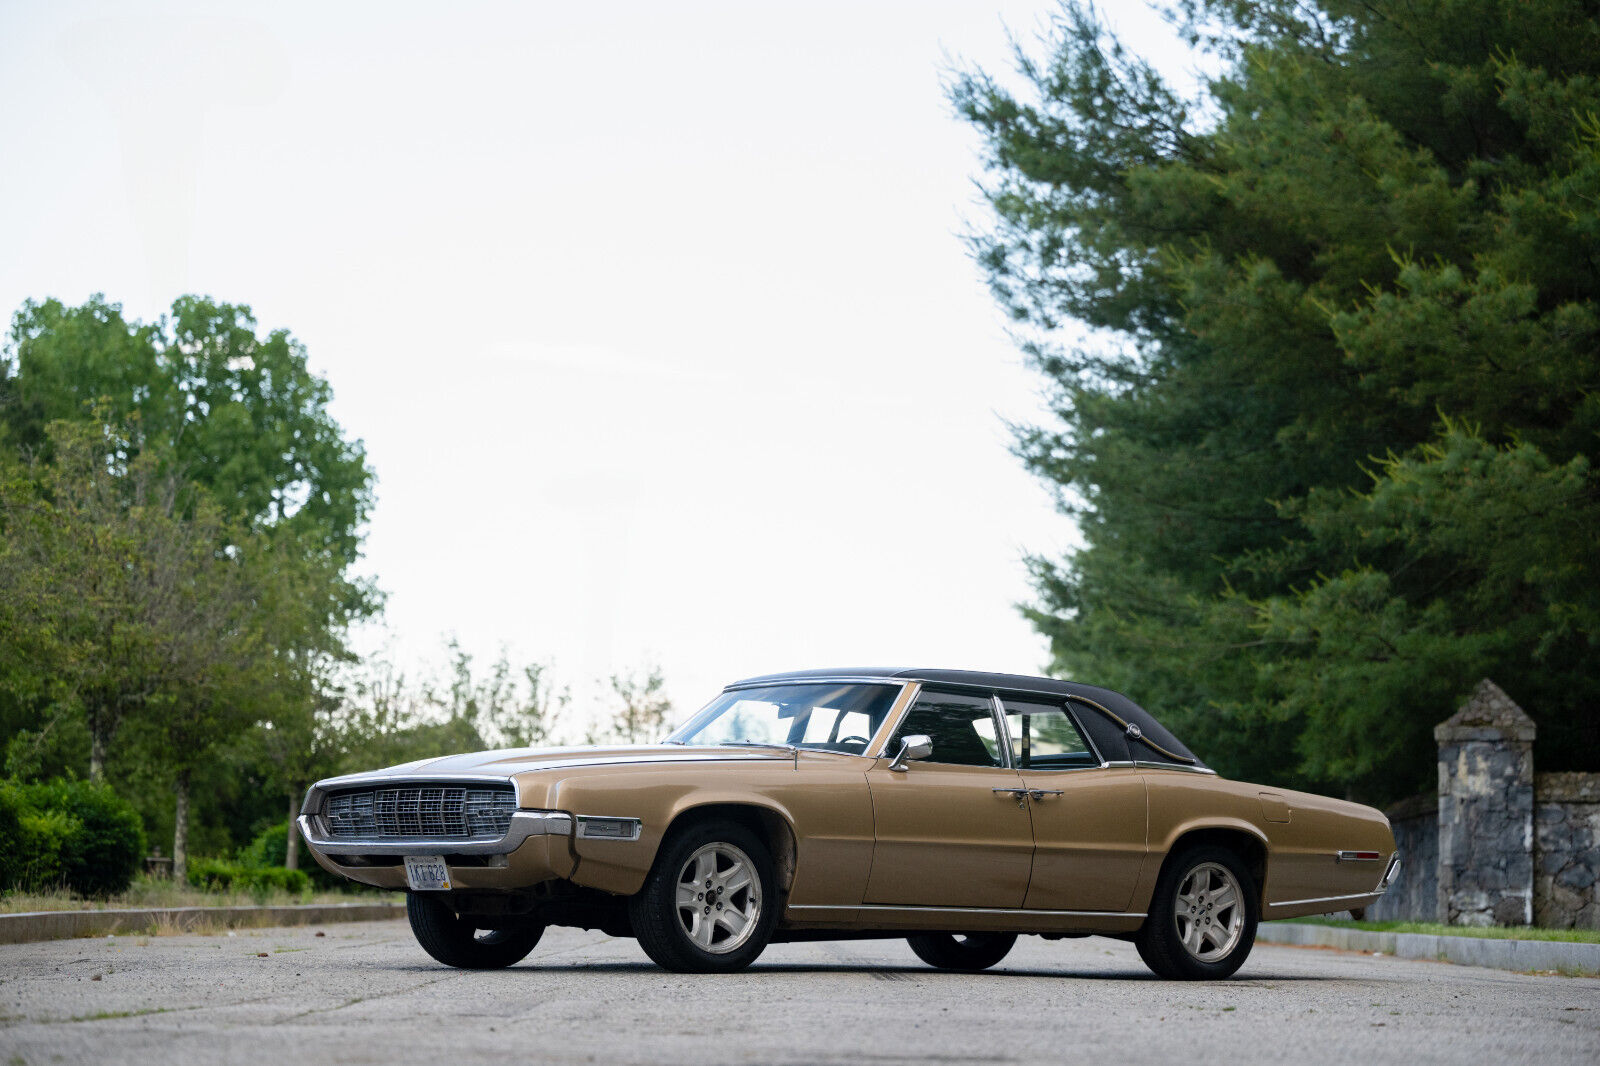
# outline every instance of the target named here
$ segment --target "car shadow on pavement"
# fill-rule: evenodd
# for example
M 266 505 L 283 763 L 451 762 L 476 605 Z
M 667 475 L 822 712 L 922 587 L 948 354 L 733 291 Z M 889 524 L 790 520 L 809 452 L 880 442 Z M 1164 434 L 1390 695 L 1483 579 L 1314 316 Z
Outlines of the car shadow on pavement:
M 1038 978 L 1188 984 L 1192 982 L 1166 982 L 1152 973 L 1140 970 L 1022 969 L 1001 967 L 982 971 L 944 971 L 921 966 L 854 965 L 847 963 L 757 963 L 747 969 L 731 974 L 682 975 L 711 980 L 722 978 L 758 978 L 763 975 L 798 974 L 858 974 L 888 981 L 927 980 L 954 980 L 976 976 L 994 979 L 1019 978 Z M 540 963 L 534 959 L 501 972 L 539 974 L 668 974 L 649 961 L 588 963 L 576 962 Z M 1240 974 L 1218 981 L 1191 983 L 1198 985 L 1232 985 L 1265 982 L 1322 983 L 1347 979 L 1341 975 L 1288 974 L 1267 972 Z M 437 972 L 441 967 L 420 966 L 395 968 L 422 972 Z

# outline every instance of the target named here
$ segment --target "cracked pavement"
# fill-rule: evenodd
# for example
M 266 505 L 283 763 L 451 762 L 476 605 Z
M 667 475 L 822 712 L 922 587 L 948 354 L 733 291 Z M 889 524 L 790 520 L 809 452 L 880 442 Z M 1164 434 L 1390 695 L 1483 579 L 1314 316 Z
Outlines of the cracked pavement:
M 1335 951 L 1259 945 L 1237 977 L 1217 983 L 1167 983 L 1152 978 L 1129 944 L 1097 938 L 1049 942 L 1026 936 L 999 967 L 982 975 L 945 974 L 922 965 L 901 939 L 772 945 L 749 972 L 730 976 L 680 976 L 656 969 L 633 942 L 567 929 L 550 930 L 528 960 L 510 970 L 481 973 L 448 970 L 425 956 L 402 921 L 238 931 L 235 935 L 127 936 L 0 946 L 0 1064 L 261 1063 L 263 1055 L 303 1063 L 479 1062 L 626 1063 L 1059 1063 L 1070 1058 L 1112 1063 L 1188 1058 L 1202 1061 L 1458 1063 L 1462 1061 L 1592 1063 L 1600 1059 L 1600 980 L 1512 973 Z

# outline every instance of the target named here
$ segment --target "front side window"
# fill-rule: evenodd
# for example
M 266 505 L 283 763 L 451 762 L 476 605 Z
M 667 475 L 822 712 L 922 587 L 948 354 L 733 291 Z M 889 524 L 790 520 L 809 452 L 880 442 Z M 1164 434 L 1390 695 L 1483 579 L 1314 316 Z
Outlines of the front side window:
M 1056 704 L 1004 699 L 1003 704 L 1014 760 L 1019 769 L 1068 769 L 1099 765 L 1098 761 L 1076 725 L 1061 705 Z
M 902 738 L 922 734 L 932 740 L 932 753 L 925 762 L 996 767 L 1003 765 L 1003 758 L 995 731 L 991 701 L 987 697 L 925 690 L 917 699 L 898 729 L 888 753 L 892 757 Z
M 887 715 L 900 691 L 897 686 L 825 683 L 768 686 L 724 692 L 667 739 L 669 743 L 692 745 L 775 745 L 860 754 Z

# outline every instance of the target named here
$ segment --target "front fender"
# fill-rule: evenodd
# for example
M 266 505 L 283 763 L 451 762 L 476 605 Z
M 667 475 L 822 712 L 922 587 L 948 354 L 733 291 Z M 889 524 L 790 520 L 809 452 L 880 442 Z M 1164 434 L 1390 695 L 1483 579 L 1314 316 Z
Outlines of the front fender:
M 781 886 L 789 888 L 791 902 L 859 904 L 871 862 L 873 835 L 871 803 L 864 776 L 856 760 L 820 759 L 757 765 L 698 767 L 689 781 L 680 768 L 656 767 L 571 775 L 550 786 L 546 801 L 550 807 L 572 813 L 576 823 L 571 843 L 578 862 L 572 882 L 622 896 L 639 892 L 671 827 L 703 808 L 735 806 L 758 812 L 769 827 L 768 837 L 789 835 L 791 840 L 769 839 Z M 587 816 L 638 820 L 637 836 L 631 840 L 586 835 L 582 824 Z

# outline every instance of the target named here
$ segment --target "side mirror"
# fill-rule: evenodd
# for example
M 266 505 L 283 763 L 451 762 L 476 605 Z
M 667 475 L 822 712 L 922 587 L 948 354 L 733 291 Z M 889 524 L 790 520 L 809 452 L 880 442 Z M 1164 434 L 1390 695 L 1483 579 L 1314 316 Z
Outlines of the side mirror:
M 894 759 L 888 767 L 890 771 L 905 772 L 909 761 L 922 760 L 928 758 L 933 753 L 933 745 L 930 737 L 926 735 L 912 735 L 903 738 L 899 750 Z

